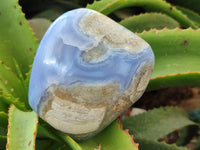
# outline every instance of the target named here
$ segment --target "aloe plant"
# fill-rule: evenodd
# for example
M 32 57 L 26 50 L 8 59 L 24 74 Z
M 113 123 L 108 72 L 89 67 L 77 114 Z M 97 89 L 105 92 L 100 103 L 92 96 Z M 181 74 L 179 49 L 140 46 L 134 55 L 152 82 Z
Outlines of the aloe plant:
M 124 149 L 137 150 L 157 150 L 161 149 L 178 150 L 187 150 L 186 146 L 199 128 L 199 122 L 193 119 L 191 112 L 189 117 L 186 111 L 177 107 L 160 107 L 135 116 L 127 117 L 114 121 L 111 125 L 95 136 L 87 140 L 81 141 L 76 141 L 69 136 L 53 128 L 35 114 L 31 109 L 28 103 L 28 86 L 31 68 L 36 50 L 42 35 L 50 24 L 56 17 L 69 10 L 80 7 L 85 7 L 85 3 L 79 0 L 74 1 L 56 0 L 51 2 L 47 1 L 42 2 L 30 0 L 29 3 L 38 4 L 32 9 L 25 0 L 20 0 L 21 8 L 17 0 L 2 0 L 0 3 L 0 150 L 47 150 L 69 150 L 120 150 Z M 153 91 L 165 88 L 179 86 L 200 86 L 200 54 L 199 50 L 200 46 L 200 32 L 199 28 L 200 24 L 199 5 L 194 5 L 195 0 L 190 3 L 182 5 L 179 1 L 173 1 L 173 4 L 162 0 L 101 0 L 88 4 L 86 7 L 100 12 L 110 17 L 137 34 L 147 41 L 151 46 L 155 55 L 155 66 L 147 91 Z M 172 145 L 168 144 L 164 141 L 160 142 L 162 138 L 166 136 L 170 133 L 177 130 L 180 131 L 180 136 L 177 142 Z M 200 140 L 197 140 L 196 149 L 198 149 L 200 144 Z M 138 14 L 138 7 L 142 10 L 143 14 Z M 40 20 L 36 17 L 46 17 Z M 22 10 L 27 12 L 26 17 Z M 32 20 L 27 21 L 30 16 Z

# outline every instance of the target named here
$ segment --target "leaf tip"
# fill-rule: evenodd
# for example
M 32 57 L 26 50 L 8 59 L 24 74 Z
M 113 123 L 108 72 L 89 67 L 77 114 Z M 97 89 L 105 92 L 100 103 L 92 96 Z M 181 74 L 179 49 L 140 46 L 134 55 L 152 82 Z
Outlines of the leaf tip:
M 123 125 L 121 123 L 119 118 L 118 117 L 117 121 L 120 126 L 120 129 L 124 132 L 131 137 L 131 143 L 139 150 L 139 143 L 135 143 L 133 139 L 133 135 L 129 134 L 129 130 L 127 129 L 123 129 Z

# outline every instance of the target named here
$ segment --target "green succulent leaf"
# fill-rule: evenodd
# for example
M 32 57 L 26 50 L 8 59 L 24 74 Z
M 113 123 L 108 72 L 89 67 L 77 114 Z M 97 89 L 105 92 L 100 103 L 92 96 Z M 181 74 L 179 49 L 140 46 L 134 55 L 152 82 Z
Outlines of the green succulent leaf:
M 187 85 L 190 86 L 200 86 L 200 62 L 199 60 L 200 56 L 200 52 L 199 50 L 200 44 L 199 40 L 200 36 L 200 30 L 187 29 L 185 30 L 177 29 L 171 30 L 165 29 L 160 31 L 156 30 L 152 30 L 148 32 L 144 32 L 139 34 L 138 35 L 148 42 L 151 46 L 154 52 L 155 56 L 155 64 L 154 69 L 152 74 L 152 78 L 148 86 L 148 90 L 154 90 L 162 88 Z
M 200 27 L 200 15 L 195 12 L 192 11 L 188 9 L 181 7 L 177 6 L 175 7 L 183 13 L 189 18 L 193 21 L 194 21 L 197 26 Z
M 159 29 L 163 29 L 164 27 L 169 29 L 173 29 L 174 28 L 179 27 L 179 23 L 175 20 L 168 16 L 164 14 L 156 13 L 146 13 L 144 14 L 136 15 L 125 19 L 120 22 L 120 24 L 124 26 L 130 30 L 134 32 L 141 32 L 145 30 L 147 30 L 147 31 L 153 28 Z
M 85 141 L 79 143 L 83 150 L 104 150 L 112 150 L 110 149 L 116 150 L 120 150 L 124 149 L 125 150 L 138 150 L 138 144 L 134 143 L 131 136 L 129 135 L 127 131 L 122 130 L 118 121 L 114 121 L 114 122 L 100 133 L 94 137 Z
M 38 139 L 40 144 L 42 142 L 39 140 L 48 139 L 53 140 L 61 144 L 58 145 L 61 149 L 64 147 L 69 147 L 70 149 L 77 150 L 82 150 L 81 148 L 76 141 L 75 141 L 70 137 L 63 133 L 55 129 L 48 124 L 42 120 L 40 118 L 40 125 L 38 127 L 38 133 L 36 143 Z M 52 143 L 55 147 L 57 145 L 54 142 Z
M 159 142 L 155 140 L 143 139 L 137 139 L 137 142 L 139 142 L 139 149 L 142 150 L 188 150 L 188 149 L 183 147 L 179 147 L 174 144 L 167 144 L 164 142 Z
M 200 2 L 199 0 L 180 0 L 182 1 L 178 0 L 166 0 L 172 4 L 184 7 L 185 8 L 192 10 L 200 14 L 200 8 L 199 10 Z
M 197 126 L 187 126 L 185 127 L 179 131 L 179 137 L 176 142 L 176 145 L 180 146 L 184 146 L 188 144 L 190 141 L 195 135 L 198 131 L 199 127 Z
M 124 128 L 129 129 L 129 133 L 134 135 L 134 140 L 141 139 L 157 140 L 159 139 L 178 129 L 180 129 L 186 126 L 193 125 L 198 125 L 192 121 L 188 118 L 187 112 L 182 109 L 183 108 L 171 107 L 160 107 L 162 108 L 157 108 L 141 114 L 123 119 L 121 120 Z
M 0 127 L 6 129 L 7 129 L 8 123 L 8 117 L 7 113 L 3 112 L 0 112 Z
M 36 135 L 37 123 L 38 118 L 35 112 L 24 112 L 18 109 L 13 105 L 10 107 L 9 114 L 9 123 L 7 143 L 7 150 L 15 150 L 13 149 L 20 150 L 34 150 L 35 148 L 35 139 Z
M 26 72 L 28 72 L 29 68 L 29 65 L 31 65 L 34 57 L 35 51 L 38 45 L 38 43 L 36 39 L 23 14 L 19 5 L 18 4 L 18 0 L 1 0 L 0 11 L 0 21 L 1 19 L 0 26 L 0 61 L 7 65 L 7 66 L 11 68 L 12 72 L 16 73 L 15 63 L 13 62 L 13 58 L 16 60 L 23 75 L 24 77 Z
M 8 106 L 0 97 L 0 112 L 4 112 L 7 113 L 8 111 L 9 104 Z
M 19 108 L 23 110 L 29 110 L 30 108 L 28 101 L 27 89 L 25 83 L 25 73 L 29 71 L 30 67 L 28 67 L 32 64 L 34 57 L 35 51 L 38 45 L 38 43 L 22 12 L 17 0 L 2 0 L 0 7 L 0 51 L 1 55 L 0 56 L 0 99 L 8 104 L 15 104 Z
M 24 110 L 28 110 L 26 109 L 30 106 L 27 103 L 27 95 L 25 87 L 24 89 L 23 81 L 18 78 L 17 76 L 18 74 L 16 73 L 15 75 L 12 71 L 11 68 L 8 67 L 4 64 L 0 63 L 0 99 L 2 101 L 4 101 L 4 103 L 11 104 L 13 103 L 14 104 L 19 108 Z M 19 68 L 15 69 L 18 70 L 18 69 Z M 26 107 L 25 105 L 26 103 Z
M 65 145 L 61 142 L 55 141 L 56 140 L 46 139 L 40 139 L 36 140 L 36 150 L 74 150 L 76 149 L 71 149 L 71 148 Z
M 5 136 L 1 136 L 0 134 L 0 150 L 5 150 L 6 149 L 7 137 Z
M 119 9 L 128 7 L 137 6 L 142 7 L 148 11 L 150 11 L 161 12 L 170 16 L 179 22 L 182 27 L 185 28 L 190 27 L 190 26 L 195 29 L 199 28 L 186 16 L 180 11 L 175 8 L 177 7 L 174 7 L 165 1 L 161 0 L 125 0 L 127 1 L 121 0 L 102 0 L 100 1 L 96 1 L 92 4 L 91 5 L 87 5 L 87 8 L 93 9 L 98 11 L 106 15 L 107 15 Z

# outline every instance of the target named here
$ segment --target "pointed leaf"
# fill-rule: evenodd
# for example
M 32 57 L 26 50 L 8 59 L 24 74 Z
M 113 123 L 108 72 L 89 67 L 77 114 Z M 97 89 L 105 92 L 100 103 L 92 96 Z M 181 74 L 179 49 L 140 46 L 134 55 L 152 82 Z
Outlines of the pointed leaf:
M 6 129 L 7 129 L 8 123 L 8 115 L 4 112 L 0 112 L 0 127 Z
M 20 80 L 18 79 L 17 74 L 14 74 L 11 69 L 11 68 L 8 67 L 4 64 L 0 64 L 0 89 L 9 94 L 11 94 L 15 97 L 20 98 L 22 100 L 26 99 L 27 95 L 27 93 L 24 93 L 24 88 Z M 1 93 L 0 93 L 1 96 L 3 94 Z
M 123 119 L 122 120 L 123 127 L 126 129 L 129 129 L 129 133 L 134 135 L 134 139 L 139 139 L 137 138 L 143 139 L 147 139 L 156 140 L 178 129 L 180 129 L 186 126 L 191 125 L 196 125 L 196 123 L 192 122 L 188 117 L 187 113 L 181 108 L 173 107 L 160 107 L 162 108 L 157 108 L 141 114 Z
M 165 27 L 169 29 L 173 29 L 174 28 L 179 27 L 179 23 L 175 20 L 168 16 L 164 14 L 154 13 L 146 13 L 144 14 L 136 15 L 128 18 L 121 21 L 120 24 L 124 26 L 130 30 L 134 32 L 141 32 L 145 30 L 147 30 L 147 31 L 153 28 L 159 29 L 163 29 Z
M 8 104 L 12 104 L 12 103 L 16 105 L 17 107 L 21 109 L 26 110 L 29 108 L 27 96 L 27 92 L 24 86 L 23 79 L 21 81 L 17 76 L 17 74 L 14 74 L 11 69 L 4 64 L 0 63 L 0 97 L 1 101 L 3 101 Z M 17 68 L 16 70 L 18 70 Z
M 142 150 L 188 150 L 188 149 L 183 147 L 179 147 L 174 144 L 167 144 L 163 142 L 159 142 L 155 140 L 143 139 L 138 139 L 137 142 L 139 142 L 139 149 Z
M 30 112 L 25 112 L 21 111 L 18 109 L 13 105 L 12 105 L 9 111 L 9 122 L 8 135 L 7 150 L 34 150 L 35 148 L 35 140 L 37 125 L 37 116 L 34 111 Z
M 69 147 L 65 145 L 61 142 L 56 141 L 49 139 L 37 139 L 36 142 L 36 150 L 75 150 L 73 149 L 72 149 Z
M 154 30 L 147 32 L 145 32 L 138 34 L 140 36 L 150 44 L 154 52 L 155 56 L 155 64 L 151 80 L 148 87 L 148 90 L 154 90 L 162 88 L 177 86 L 192 85 L 200 86 L 200 62 L 199 60 L 200 56 L 200 52 L 199 50 L 200 44 L 199 40 L 200 36 L 200 30 L 187 29 L 185 30 L 176 29 L 172 30 L 165 29 L 160 31 Z
M 68 147 L 69 147 L 74 150 L 82 150 L 80 146 L 77 143 L 77 142 L 72 139 L 72 138 L 65 134 L 55 129 L 48 124 L 42 120 L 40 120 L 40 124 L 38 130 L 38 136 L 36 136 L 40 139 L 47 139 L 47 138 L 52 140 L 52 139 L 58 142 L 58 143 L 62 142 L 64 144 L 60 145 L 59 146 L 59 147 L 63 147 L 61 146 L 66 145 Z
M 195 11 L 200 14 L 200 8 L 199 10 L 200 2 L 199 0 L 180 0 L 182 1 L 178 0 L 166 0 L 172 4 L 184 7 L 192 10 Z
M 5 150 L 6 148 L 6 144 L 7 140 L 6 136 L 1 136 L 0 134 L 0 150 Z
M 199 128 L 198 126 L 189 126 L 185 127 L 179 131 L 179 137 L 176 141 L 176 144 L 179 146 L 183 146 L 187 145 L 190 141 L 196 134 L 198 132 Z
M 94 137 L 85 141 L 79 143 L 79 144 L 83 149 L 84 150 L 122 150 L 122 149 L 127 150 L 138 150 L 138 144 L 134 143 L 131 136 L 129 135 L 127 131 L 123 131 L 120 125 L 117 121 L 114 121 L 114 122 L 100 133 Z
M 10 67 L 12 71 L 16 73 L 16 70 L 14 62 L 12 61 L 14 57 L 15 59 L 19 65 L 20 69 L 23 74 L 24 75 L 29 69 L 29 65 L 31 65 L 33 61 L 34 55 L 34 53 L 38 45 L 38 43 L 36 39 L 33 34 L 33 33 L 26 20 L 23 13 L 22 12 L 20 7 L 18 4 L 18 0 L 1 0 L 0 11 L 0 21 L 1 19 L 0 26 L 0 61 L 4 63 L 9 67 Z
M 0 97 L 0 112 L 4 112 L 7 113 L 8 111 L 9 104 L 8 106 Z
M 115 11 L 116 10 L 127 7 L 131 7 L 136 6 L 142 7 L 149 11 L 161 12 L 170 16 L 179 22 L 182 27 L 186 28 L 191 26 L 192 28 L 197 29 L 198 27 L 188 18 L 182 12 L 178 10 L 174 7 L 165 1 L 161 0 L 125 0 L 127 1 L 121 0 L 102 0 L 100 1 L 96 1 L 92 4 L 91 5 L 87 5 L 88 8 L 96 10 L 101 12 L 102 13 L 107 15 Z

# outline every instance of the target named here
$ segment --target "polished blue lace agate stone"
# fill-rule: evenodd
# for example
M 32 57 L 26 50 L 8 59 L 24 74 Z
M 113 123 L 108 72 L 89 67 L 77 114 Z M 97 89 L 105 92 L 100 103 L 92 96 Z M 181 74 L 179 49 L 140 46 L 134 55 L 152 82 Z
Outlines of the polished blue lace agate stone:
M 29 87 L 29 103 L 33 110 L 43 119 L 55 128 L 75 138 L 80 139 L 91 137 L 103 129 L 140 98 L 144 91 L 149 81 L 154 65 L 154 56 L 151 48 L 148 43 L 133 33 L 109 18 L 93 10 L 81 8 L 67 12 L 54 21 L 45 34 L 38 48 L 33 65 L 31 75 Z

